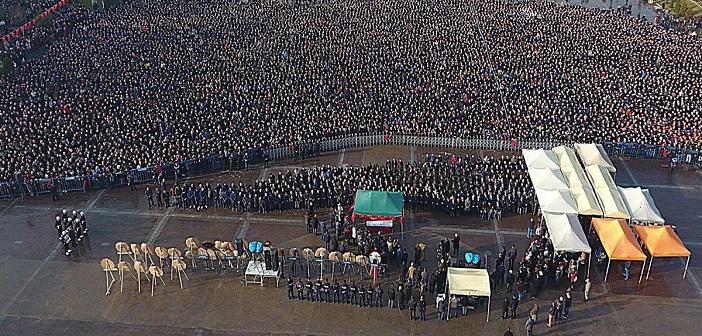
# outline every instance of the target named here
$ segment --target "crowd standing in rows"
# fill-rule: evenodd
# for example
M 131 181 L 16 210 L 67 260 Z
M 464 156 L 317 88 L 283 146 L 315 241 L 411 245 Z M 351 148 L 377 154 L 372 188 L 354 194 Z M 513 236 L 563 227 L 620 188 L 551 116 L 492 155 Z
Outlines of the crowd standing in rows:
M 444 154 L 427 154 L 423 162 L 406 162 L 399 160 L 388 160 L 385 165 L 301 167 L 276 173 L 249 185 L 229 183 L 216 184 L 204 183 L 167 186 L 163 179 L 153 188 L 147 186 L 143 194 L 149 207 L 175 206 L 200 211 L 211 207 L 227 208 L 241 212 L 257 212 L 264 213 L 308 208 L 310 204 L 317 208 L 331 208 L 339 205 L 350 206 L 357 190 L 403 191 L 406 206 L 413 210 L 443 212 L 452 216 L 473 215 L 486 219 L 500 218 L 503 213 L 518 214 L 528 213 L 533 208 L 533 188 L 527 174 L 523 158 L 516 156 L 482 156 Z
M 249 149 L 310 143 L 335 136 L 372 133 L 471 138 L 528 139 L 572 141 L 622 141 L 699 148 L 702 104 L 699 93 L 702 87 L 700 43 L 697 39 L 621 13 L 547 1 L 487 2 L 467 0 L 403 2 L 398 0 L 362 1 L 225 2 L 208 0 L 186 1 L 126 1 L 112 10 L 90 12 L 85 19 L 66 23 L 65 37 L 49 46 L 43 57 L 19 59 L 13 73 L 0 77 L 0 180 L 11 180 L 15 172 L 22 172 L 26 179 L 101 174 L 193 158 L 243 153 Z

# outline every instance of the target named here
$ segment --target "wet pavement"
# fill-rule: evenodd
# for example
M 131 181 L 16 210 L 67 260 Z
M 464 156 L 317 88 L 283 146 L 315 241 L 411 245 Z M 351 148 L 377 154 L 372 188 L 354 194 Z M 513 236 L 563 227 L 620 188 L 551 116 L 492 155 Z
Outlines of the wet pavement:
M 182 290 L 166 269 L 166 287 L 158 285 L 152 298 L 147 280 L 142 281 L 143 293 L 137 294 L 137 283 L 127 273 L 122 294 L 117 280 L 109 296 L 105 295 L 105 275 L 98 262 L 104 256 L 117 260 L 114 248 L 115 241 L 138 242 L 153 240 L 156 246 L 184 248 L 184 239 L 193 235 L 201 240 L 233 240 L 236 236 L 251 240 L 270 240 L 278 247 L 318 247 L 319 238 L 306 232 L 301 211 L 279 214 L 242 214 L 216 208 L 200 212 L 188 210 L 147 210 L 140 189 L 116 188 L 100 192 L 67 194 L 54 203 L 47 195 L 0 204 L 0 335 L 115 335 L 133 332 L 151 335 L 260 335 L 267 334 L 344 335 L 502 335 L 508 326 L 521 336 L 528 309 L 536 302 L 542 310 L 534 334 L 623 335 L 696 334 L 702 325 L 695 317 L 702 313 L 702 258 L 702 229 L 698 224 L 702 218 L 702 174 L 697 167 L 679 167 L 672 175 L 659 161 L 612 158 L 618 169 L 616 180 L 619 185 L 638 185 L 649 188 L 664 218 L 675 226 L 693 254 L 686 280 L 682 278 L 684 259 L 656 259 L 649 280 L 636 284 L 640 266 L 633 264 L 633 279 L 624 282 L 618 263 L 614 261 L 607 285 L 602 283 L 603 272 L 592 264 L 593 299 L 585 304 L 581 291 L 577 292 L 569 321 L 552 328 L 545 327 L 547 303 L 561 293 L 551 289 L 535 300 L 530 298 L 520 304 L 516 320 L 500 320 L 500 301 L 506 293 L 501 287 L 494 292 L 490 322 L 485 323 L 486 309 L 484 302 L 465 317 L 437 322 L 435 307 L 428 307 L 429 322 L 410 322 L 408 311 L 287 300 L 284 288 L 276 288 L 269 279 L 264 287 L 241 285 L 241 271 L 229 269 L 220 274 L 188 269 L 189 279 Z M 410 247 L 420 240 L 428 244 L 426 260 L 429 265 L 435 264 L 433 253 L 440 239 L 461 233 L 461 248 L 496 255 L 500 247 L 516 244 L 521 252 L 526 246 L 526 216 L 507 217 L 498 222 L 420 212 L 407 212 L 404 234 L 396 233 Z M 426 153 L 448 151 L 440 149 L 389 146 L 343 151 L 300 162 L 279 162 L 267 169 L 215 174 L 191 181 L 222 181 L 247 183 L 267 174 L 304 165 L 384 163 L 387 158 L 422 159 Z M 71 257 L 64 257 L 53 227 L 53 216 L 63 207 L 86 211 L 90 230 L 86 240 Z M 515 153 L 483 152 L 492 155 L 511 155 Z M 391 278 L 397 277 L 396 269 L 392 268 Z M 461 153 L 479 153 L 475 151 L 457 151 Z

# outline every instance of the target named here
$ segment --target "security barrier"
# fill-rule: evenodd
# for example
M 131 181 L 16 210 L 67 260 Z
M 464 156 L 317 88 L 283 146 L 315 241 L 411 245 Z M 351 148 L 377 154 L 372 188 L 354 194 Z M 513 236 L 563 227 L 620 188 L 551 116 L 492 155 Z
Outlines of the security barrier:
M 135 184 L 152 183 L 157 181 L 157 176 L 184 178 L 227 170 L 241 169 L 262 164 L 266 160 L 278 160 L 317 155 L 323 152 L 332 152 L 345 149 L 384 145 L 397 145 L 423 147 L 432 147 L 452 149 L 470 149 L 504 151 L 515 151 L 523 149 L 549 148 L 569 144 L 560 141 L 530 140 L 471 139 L 404 135 L 370 134 L 356 134 L 349 136 L 335 136 L 319 142 L 269 148 L 252 148 L 243 154 L 229 153 L 197 159 L 184 160 L 177 163 L 166 163 L 153 167 L 145 167 L 109 174 L 101 174 L 53 179 L 35 179 L 26 181 L 19 185 L 15 182 L 0 182 L 0 198 L 13 198 L 22 195 L 33 195 L 52 192 L 61 193 L 105 188 L 113 186 L 126 186 L 130 180 Z M 655 145 L 624 143 L 604 142 L 603 147 L 609 155 L 656 159 L 669 161 L 675 158 L 679 163 L 702 164 L 702 157 L 698 150 Z

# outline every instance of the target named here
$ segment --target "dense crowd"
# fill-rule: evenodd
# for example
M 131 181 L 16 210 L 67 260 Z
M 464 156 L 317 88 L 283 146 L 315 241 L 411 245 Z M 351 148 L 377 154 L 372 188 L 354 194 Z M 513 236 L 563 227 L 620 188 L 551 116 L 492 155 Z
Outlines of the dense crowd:
M 310 205 L 316 208 L 330 208 L 339 205 L 350 206 L 357 190 L 399 191 L 404 193 L 406 206 L 411 209 L 447 213 L 452 216 L 475 215 L 485 219 L 500 218 L 503 213 L 526 213 L 533 208 L 533 188 L 527 174 L 525 163 L 521 156 L 463 156 L 445 153 L 441 154 L 427 154 L 423 162 L 404 162 L 400 160 L 389 160 L 383 165 L 372 164 L 361 166 L 325 166 L 307 167 L 271 174 L 266 178 L 247 185 L 230 183 L 215 184 L 203 183 L 166 186 L 165 182 L 158 183 L 155 188 L 147 187 L 144 194 L 149 207 L 164 207 L 172 206 L 200 210 L 213 207 L 229 208 L 241 212 L 258 212 L 262 213 L 298 209 L 307 209 Z
M 308 143 L 333 136 L 363 133 L 581 141 L 623 141 L 698 148 L 700 144 L 702 73 L 699 40 L 620 13 L 546 1 L 486 2 L 468 0 L 396 1 L 335 1 L 247 2 L 131 0 L 112 10 L 91 12 L 64 40 L 50 45 L 44 57 L 17 61 L 18 69 L 0 79 L 0 179 L 8 179 L 18 170 L 28 178 L 97 174 L 185 159 L 244 152 L 248 149 Z
M 19 66 L 25 62 L 28 57 L 28 53 L 34 49 L 56 41 L 69 35 L 74 28 L 81 22 L 88 17 L 88 11 L 83 7 L 74 3 L 70 2 L 49 17 L 34 25 L 20 36 L 15 38 L 8 42 L 0 44 L 0 61 L 8 60 L 11 67 Z M 9 17 L 4 20 L 0 20 L 0 36 L 4 36 L 23 24 L 29 22 L 42 12 L 58 2 L 54 0 L 47 0 L 35 2 L 17 1 L 11 1 L 1 0 L 1 5 Z M 2 71 L 10 72 L 9 68 Z

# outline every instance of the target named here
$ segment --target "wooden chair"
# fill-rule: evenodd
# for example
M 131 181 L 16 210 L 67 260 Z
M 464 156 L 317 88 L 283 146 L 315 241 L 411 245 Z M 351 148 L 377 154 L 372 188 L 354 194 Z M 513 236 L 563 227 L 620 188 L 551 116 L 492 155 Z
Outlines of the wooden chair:
M 108 258 L 103 258 L 100 263 L 102 269 L 105 273 L 106 281 L 106 291 L 105 295 L 109 295 L 111 290 L 112 286 L 116 281 L 114 277 L 113 272 L 117 270 L 113 261 Z M 110 278 L 111 276 L 111 280 L 110 282 Z
M 130 246 L 134 261 L 140 261 L 145 262 L 141 249 L 140 245 L 135 243 L 130 244 Z
M 176 260 L 173 264 L 173 268 L 177 271 L 181 289 L 183 289 L 182 276 L 184 276 L 188 281 L 189 279 L 185 271 L 186 269 L 186 264 L 184 261 L 180 260 Z
M 305 260 L 307 265 L 307 273 L 309 279 L 310 277 L 310 265 L 314 260 L 314 251 L 309 248 L 305 248 L 302 252 L 302 256 Z
M 221 260 L 218 257 L 217 253 L 212 249 L 207 249 L 206 251 L 208 259 L 208 260 L 210 263 L 212 269 L 215 269 L 215 263 L 217 262 L 220 267 L 222 266 Z
M 200 243 L 197 239 L 193 237 L 190 237 L 185 240 L 186 250 L 191 252 L 191 253 L 193 257 L 198 254 L 197 253 L 199 248 Z M 192 266 L 193 268 L 197 268 L 197 265 L 195 261 L 195 258 L 191 258 Z
M 170 263 L 171 267 L 170 272 L 170 279 L 173 280 L 173 266 L 176 261 L 181 261 L 181 251 L 176 248 L 169 248 L 168 251 L 168 255 L 170 259 Z
M 152 255 L 154 255 L 155 254 L 154 249 L 152 244 L 146 243 L 142 243 L 140 246 L 141 251 L 143 254 L 144 261 L 145 261 L 147 266 L 156 264 L 153 262 Z
M 156 255 L 159 259 L 159 265 L 162 269 L 165 267 L 164 263 L 169 257 L 168 249 L 158 246 L 160 247 L 155 247 L 154 251 Z
M 118 262 L 122 262 L 122 256 L 124 255 L 128 255 L 133 260 L 131 261 L 135 261 L 133 257 L 130 252 L 129 245 L 125 242 L 116 242 L 115 247 L 116 250 L 118 255 Z
M 340 252 L 336 251 L 330 253 L 329 254 L 328 258 L 332 265 L 332 280 L 331 280 L 333 283 L 335 276 L 335 266 L 341 259 L 342 255 Z
M 157 266 L 153 265 L 154 266 L 150 266 L 148 270 L 151 275 L 151 282 L 152 296 L 154 296 L 154 289 L 156 284 L 156 280 L 157 278 L 161 281 L 165 288 L 166 284 L 162 277 L 163 276 L 163 272 L 161 268 Z
M 135 261 L 134 264 L 134 268 L 137 274 L 138 290 L 139 293 L 141 293 L 141 274 L 143 273 L 147 279 L 148 280 L 150 280 L 147 269 L 146 268 L 143 263 L 139 261 Z
M 120 280 L 120 292 L 123 292 L 124 275 L 125 271 L 128 271 L 135 280 L 137 280 L 137 278 L 131 270 L 128 263 L 126 261 L 122 261 L 118 263 L 117 268 L 119 272 Z

